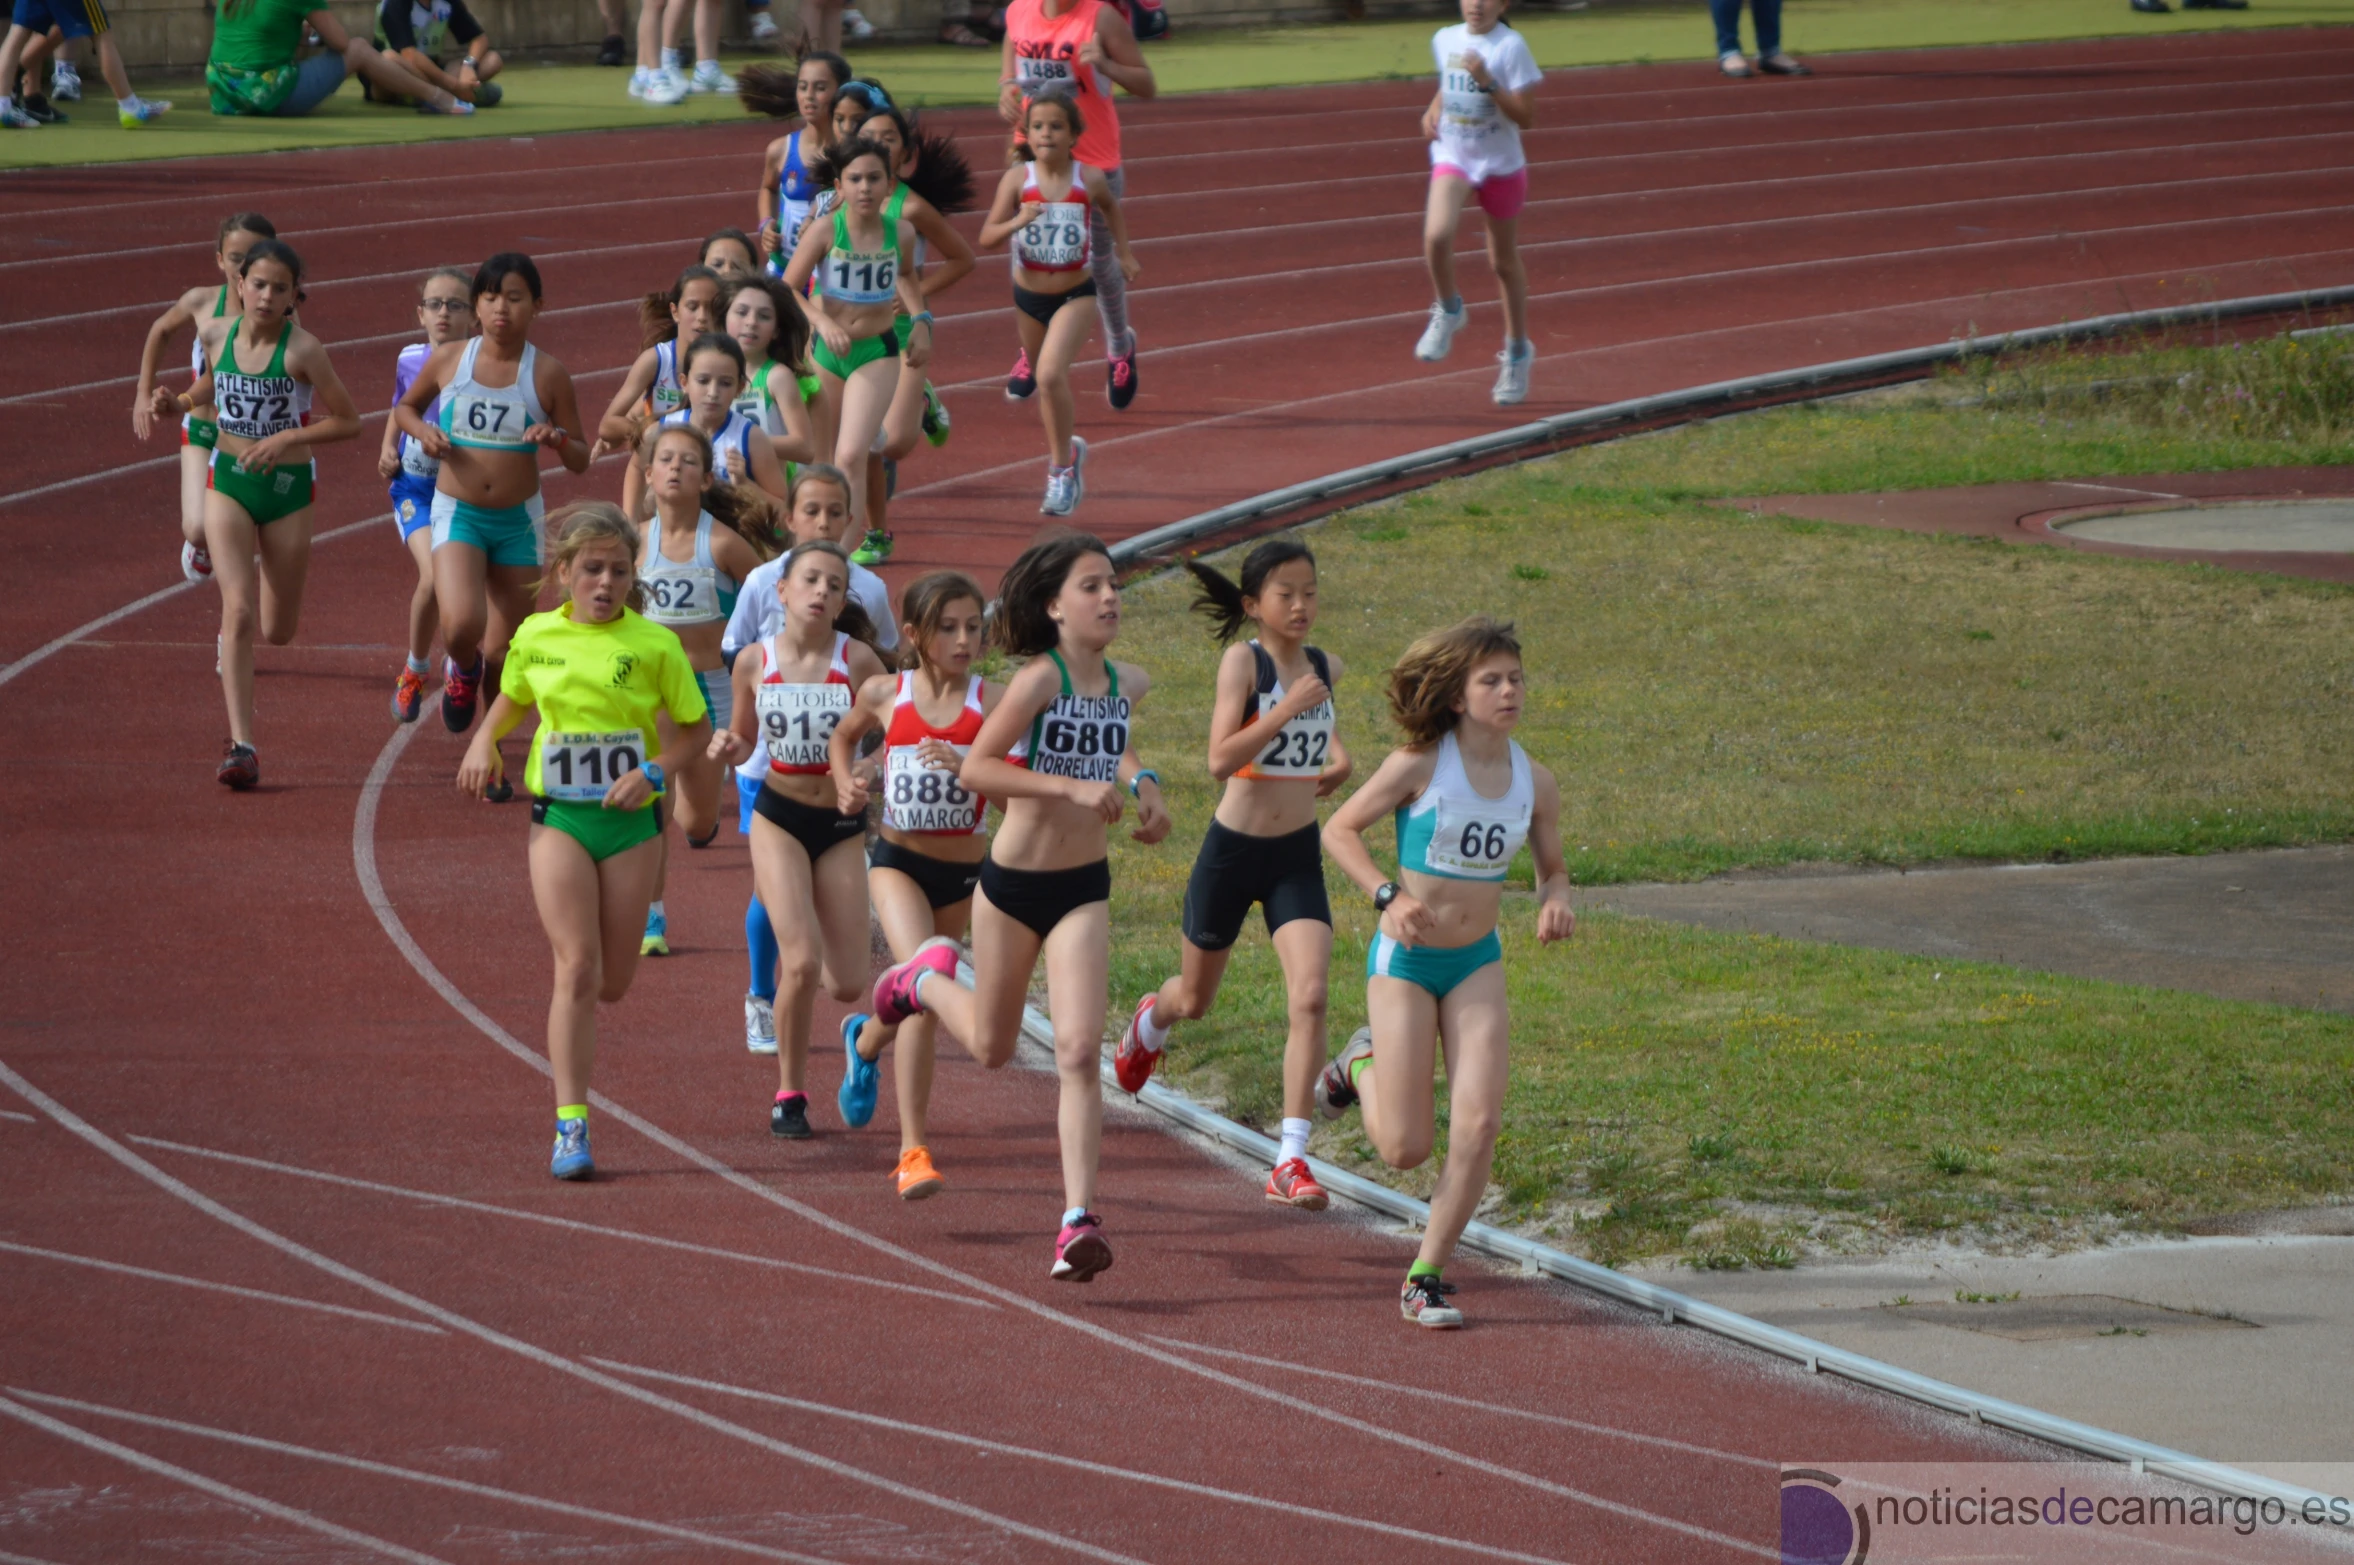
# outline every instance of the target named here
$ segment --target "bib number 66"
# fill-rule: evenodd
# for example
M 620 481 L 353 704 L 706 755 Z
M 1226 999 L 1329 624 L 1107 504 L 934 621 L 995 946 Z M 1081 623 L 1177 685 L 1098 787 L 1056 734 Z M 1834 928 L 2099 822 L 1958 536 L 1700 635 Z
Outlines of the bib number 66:
M 1503 859 L 1509 835 L 1504 824 L 1473 821 L 1463 826 L 1457 848 L 1460 857 L 1469 862 L 1493 863 Z

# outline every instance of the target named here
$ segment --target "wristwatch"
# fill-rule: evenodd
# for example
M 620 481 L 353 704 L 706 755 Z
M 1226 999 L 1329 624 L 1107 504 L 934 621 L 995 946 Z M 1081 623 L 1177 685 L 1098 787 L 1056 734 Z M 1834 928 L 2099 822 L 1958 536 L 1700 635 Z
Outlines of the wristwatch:
M 640 769 L 652 790 L 659 792 L 664 788 L 666 775 L 660 763 L 648 761 Z
M 1377 912 L 1386 913 L 1393 902 L 1402 893 L 1402 887 L 1396 881 L 1388 881 L 1379 887 L 1373 895 L 1373 902 Z

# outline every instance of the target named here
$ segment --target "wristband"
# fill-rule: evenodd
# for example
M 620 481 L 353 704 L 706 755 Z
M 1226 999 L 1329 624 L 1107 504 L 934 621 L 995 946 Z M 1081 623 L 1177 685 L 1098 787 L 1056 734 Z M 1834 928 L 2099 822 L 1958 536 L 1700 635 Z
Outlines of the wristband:
M 642 765 L 641 770 L 652 790 L 659 792 L 663 789 L 666 778 L 665 771 L 658 762 L 649 761 Z
M 926 309 L 911 316 L 911 324 L 920 323 L 929 326 L 934 324 L 934 317 L 931 311 Z
M 1140 797 L 1140 787 L 1142 782 L 1149 778 L 1158 787 L 1161 781 L 1157 772 L 1150 768 L 1140 768 L 1132 777 L 1129 784 L 1132 797 Z

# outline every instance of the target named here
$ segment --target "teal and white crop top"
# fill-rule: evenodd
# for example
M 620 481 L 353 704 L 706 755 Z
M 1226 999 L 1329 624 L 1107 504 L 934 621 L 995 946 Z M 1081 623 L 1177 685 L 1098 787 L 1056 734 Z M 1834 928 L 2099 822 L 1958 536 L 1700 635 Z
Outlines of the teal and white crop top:
M 1521 746 L 1510 740 L 1511 782 L 1504 796 L 1492 799 L 1476 792 L 1465 771 L 1454 733 L 1441 737 L 1432 777 L 1421 793 L 1395 813 L 1401 869 L 1441 878 L 1499 882 L 1525 842 L 1533 817 L 1534 793 L 1532 768 Z
M 645 552 L 638 575 L 644 603 L 644 618 L 671 627 L 721 622 L 731 615 L 739 593 L 738 584 L 716 565 L 710 544 L 715 520 L 707 510 L 699 515 L 692 559 L 683 563 L 672 561 L 663 553 L 659 520 L 647 526 Z
M 517 364 L 515 381 L 507 387 L 481 385 L 474 377 L 477 356 L 484 340 L 480 336 L 468 342 L 448 383 L 438 398 L 439 425 L 453 445 L 490 450 L 537 453 L 538 445 L 524 437 L 528 428 L 549 422 L 536 388 L 536 347 L 526 344 Z

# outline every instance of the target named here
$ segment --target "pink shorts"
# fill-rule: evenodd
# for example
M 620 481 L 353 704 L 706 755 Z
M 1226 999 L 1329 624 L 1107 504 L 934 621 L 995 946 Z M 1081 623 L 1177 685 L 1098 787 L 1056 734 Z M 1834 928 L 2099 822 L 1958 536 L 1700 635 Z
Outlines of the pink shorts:
M 1452 176 L 1471 184 L 1480 209 L 1488 217 L 1507 220 L 1518 218 L 1526 202 L 1528 181 L 1526 166 L 1507 175 L 1493 176 L 1486 180 L 1474 182 L 1458 167 L 1444 162 L 1433 165 L 1433 177 Z

